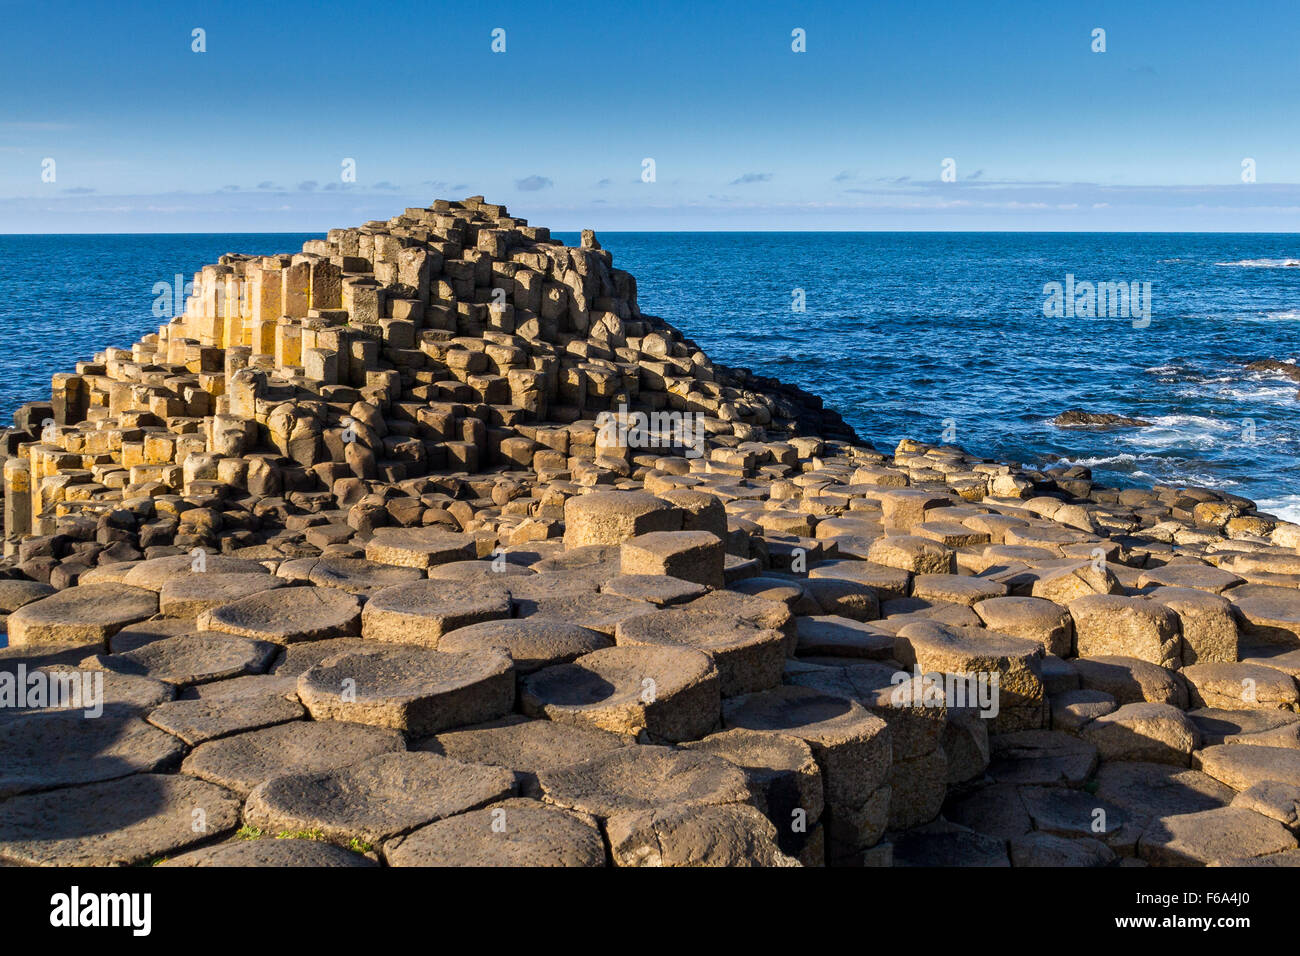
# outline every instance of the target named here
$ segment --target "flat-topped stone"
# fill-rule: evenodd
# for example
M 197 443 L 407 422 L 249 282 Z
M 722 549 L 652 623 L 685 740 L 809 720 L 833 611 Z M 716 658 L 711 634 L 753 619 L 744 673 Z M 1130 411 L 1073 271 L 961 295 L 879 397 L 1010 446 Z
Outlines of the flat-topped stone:
M 605 819 L 621 814 L 660 807 L 695 808 L 710 805 L 748 802 L 749 793 L 744 774 L 738 767 L 720 758 L 661 746 L 641 745 L 617 749 L 572 766 L 541 771 L 538 778 L 546 803 Z
M 642 601 L 661 607 L 682 604 L 704 595 L 708 589 L 703 585 L 664 574 L 619 574 L 600 584 L 600 593 L 623 598 Z
M 744 803 L 717 806 L 689 807 L 669 806 L 617 814 L 608 819 L 606 826 L 613 861 L 616 866 L 693 867 L 778 867 L 799 866 L 798 861 L 782 852 L 776 841 L 777 829 L 760 811 Z
M 417 741 L 412 748 L 441 754 L 464 762 L 502 767 L 514 772 L 522 795 L 540 797 L 537 775 L 540 771 L 569 766 L 632 743 L 631 738 L 586 727 L 530 718 L 520 715 L 510 715 L 496 720 L 444 732 Z
M 1143 702 L 1167 703 L 1183 709 L 1188 705 L 1186 686 L 1173 671 L 1147 661 L 1125 656 L 1107 655 L 1087 658 L 1081 657 L 1072 662 L 1082 689 L 1098 690 L 1109 694 L 1120 704 Z
M 703 737 L 717 727 L 720 710 L 719 673 L 711 657 L 686 647 L 638 645 L 609 647 L 583 656 L 570 663 L 545 668 L 522 679 L 520 693 L 521 710 L 530 715 L 634 737 L 644 736 L 653 741 L 679 742 Z
M 509 618 L 511 613 L 511 595 L 503 584 L 494 582 L 462 582 L 452 585 L 445 581 L 430 579 L 383 589 L 371 596 L 362 612 L 361 633 L 368 640 L 419 645 L 430 648 L 438 647 L 443 634 L 489 620 Z
M 446 531 L 433 526 L 414 528 L 378 528 L 366 546 L 366 559 L 376 563 L 424 569 L 438 564 L 473 559 L 478 556 L 475 539 L 470 535 Z
M 620 621 L 615 631 L 615 640 L 619 646 L 679 647 L 701 651 L 712 659 L 718 670 L 721 696 L 729 697 L 765 689 L 779 684 L 784 663 L 786 638 L 782 632 L 758 626 L 740 617 L 696 610 L 694 604 L 685 607 L 654 611 Z
M 546 667 L 570 662 L 585 654 L 614 645 L 610 637 L 591 629 L 557 620 L 532 618 L 518 619 L 505 618 L 464 626 L 446 633 L 438 640 L 438 650 L 448 652 L 477 653 L 490 648 L 498 648 L 505 651 L 512 660 L 517 674 L 525 675 Z
M 382 754 L 351 765 L 321 772 L 290 774 L 274 778 L 256 787 L 248 797 L 244 813 L 248 824 L 270 830 L 319 831 L 329 841 L 346 844 L 353 839 L 376 844 L 436 820 L 471 810 L 513 795 L 515 788 L 514 776 L 506 769 L 468 764 L 428 752 L 395 752 Z
M 1043 646 L 1045 653 L 1064 657 L 1073 654 L 1074 640 L 1073 620 L 1066 610 L 1053 602 L 1040 598 L 1020 596 L 1006 596 L 980 600 L 972 608 L 987 628 L 1019 638 L 1036 641 Z
M 196 746 L 209 740 L 297 720 L 306 713 L 300 704 L 281 695 L 271 694 L 230 699 L 203 699 L 167 701 L 149 712 L 148 721 L 160 729 L 177 737 L 190 746 Z
M 1136 819 L 1147 819 L 1191 813 L 1227 806 L 1236 794 L 1231 788 L 1200 771 L 1170 764 L 1135 761 L 1111 761 L 1103 764 L 1097 774 L 1097 795 L 1126 809 Z
M 1261 814 L 1237 807 L 1226 807 L 1187 814 L 1161 817 L 1154 820 L 1142 834 L 1138 843 L 1138 854 L 1150 863 L 1166 866 L 1201 866 L 1241 857 L 1260 857 L 1295 849 L 1297 845 L 1295 837 L 1281 824 Z
M 1043 730 L 1026 730 L 992 736 L 990 740 L 992 756 L 988 770 L 989 775 L 999 783 L 1081 786 L 1090 778 L 1097 766 L 1098 757 L 1097 748 L 1091 743 L 1064 732 Z
M 1137 658 L 1165 667 L 1177 667 L 1182 662 L 1181 633 L 1178 618 L 1169 608 L 1149 598 L 1109 594 L 1096 594 L 1078 598 L 1068 604 L 1068 608 L 1074 622 L 1078 655 L 1085 657 L 1119 655 Z
M 827 806 L 858 807 L 885 783 L 890 769 L 892 756 L 891 738 L 887 725 L 854 700 L 803 687 L 783 686 L 771 690 L 727 701 L 724 706 L 725 727 L 790 735 L 805 741 L 811 748 L 822 770 Z
M 1237 612 L 1243 638 L 1264 643 L 1279 644 L 1293 647 L 1300 646 L 1300 589 L 1256 584 L 1247 584 L 1227 590 L 1224 594 L 1233 604 Z
M 106 713 L 98 717 L 89 717 L 81 710 L 59 710 L 0 720 L 0 796 L 92 783 L 142 773 L 174 769 L 185 752 L 180 741 L 150 725 L 137 716 Z
M 1179 674 L 1189 683 L 1192 706 L 1200 708 L 1209 707 L 1229 710 L 1262 708 L 1295 711 L 1300 703 L 1300 693 L 1293 678 L 1284 672 L 1260 664 L 1217 662 L 1188 665 L 1182 668 Z
M 264 673 L 280 650 L 275 644 L 212 631 L 198 631 L 152 642 L 123 653 L 93 655 L 82 661 L 81 666 L 86 669 L 110 671 L 122 675 L 145 677 L 182 687 L 249 674 Z
M 885 660 L 894 658 L 894 633 L 869 622 L 861 622 L 836 616 L 807 616 L 797 618 L 798 652 L 801 656 L 829 656 Z
M 1193 766 L 1237 791 L 1243 791 L 1258 783 L 1271 780 L 1300 787 L 1300 750 L 1289 748 L 1225 744 L 1206 747 L 1193 755 Z
M 321 557 L 300 559 L 282 564 L 276 573 L 281 577 L 306 582 L 318 587 L 338 588 L 353 594 L 366 595 L 383 588 L 419 581 L 426 577 L 423 569 L 375 562 L 364 558 L 340 557 Z
M 1228 571 L 1209 565 L 1186 563 L 1176 563 L 1146 570 L 1138 577 L 1137 586 L 1144 589 L 1154 586 L 1195 589 L 1215 594 L 1221 594 L 1226 590 L 1245 583 L 1244 579 Z
M 1241 743 L 1247 742 L 1244 738 L 1265 734 L 1300 723 L 1300 715 L 1287 711 L 1264 708 L 1252 708 L 1246 709 L 1199 708 L 1186 713 L 1198 728 L 1203 746 L 1208 747 L 1228 742 Z
M 707 531 L 657 531 L 638 535 L 623 541 L 620 550 L 620 571 L 626 575 L 666 575 L 711 588 L 723 588 L 724 545 L 721 538 Z
M 6 626 L 10 646 L 17 648 L 34 645 L 68 645 L 105 647 L 108 639 L 123 627 L 149 618 L 158 611 L 158 595 L 151 590 L 122 584 L 87 584 L 66 589 L 23 605 L 7 617 Z
M 158 865 L 167 867 L 378 867 L 378 862 L 363 855 L 326 842 L 301 838 L 263 838 L 259 839 L 237 839 L 224 843 L 187 852 L 167 859 Z
M 55 593 L 56 589 L 48 584 L 35 581 L 16 579 L 0 579 L 0 613 L 10 614 L 25 605 Z
M 349 765 L 382 753 L 406 750 L 402 734 L 390 729 L 337 721 L 317 720 L 282 724 L 203 743 L 195 748 L 185 760 L 181 768 L 184 773 L 205 779 L 246 795 L 262 782 L 285 774 L 321 771 Z
M 288 587 L 255 594 L 205 612 L 197 620 L 200 628 L 281 644 L 359 635 L 361 607 L 356 597 L 336 588 Z
M 387 727 L 418 736 L 492 719 L 509 712 L 514 703 L 515 678 L 510 657 L 490 647 L 473 653 L 442 652 L 406 645 L 376 645 L 330 656 L 298 677 L 298 696 L 315 720 L 331 719 Z
M 205 552 L 201 555 L 197 554 L 174 555 L 128 563 L 119 583 L 159 592 L 168 581 L 193 574 L 212 574 L 245 573 L 270 575 L 268 569 L 257 561 Z
M 437 821 L 387 843 L 384 848 L 384 856 L 390 866 L 439 867 L 529 866 L 552 867 L 600 867 L 606 864 L 605 844 L 599 828 L 591 817 L 525 798 L 510 798 L 486 807 Z
M 1126 704 L 1109 713 L 1098 717 L 1082 728 L 1081 736 L 1096 747 L 1102 761 L 1131 760 L 1188 766 L 1192 751 L 1199 745 L 1199 736 L 1195 726 L 1180 709 L 1168 704 L 1143 702 Z
M 178 575 L 167 580 L 159 591 L 159 612 L 167 617 L 193 618 L 204 612 L 256 593 L 284 586 L 284 580 L 265 573 L 231 573 L 209 572 L 201 574 Z
M 157 859 L 231 832 L 239 825 L 241 800 L 230 791 L 207 782 L 182 775 L 143 773 L 116 780 L 17 797 L 0 802 L 0 860 L 11 865 L 46 866 L 128 866 Z
M 564 502 L 564 542 L 566 549 L 590 545 L 617 545 L 635 536 L 655 532 L 681 530 L 683 521 L 682 510 L 646 492 L 626 491 L 597 491 L 570 497 Z

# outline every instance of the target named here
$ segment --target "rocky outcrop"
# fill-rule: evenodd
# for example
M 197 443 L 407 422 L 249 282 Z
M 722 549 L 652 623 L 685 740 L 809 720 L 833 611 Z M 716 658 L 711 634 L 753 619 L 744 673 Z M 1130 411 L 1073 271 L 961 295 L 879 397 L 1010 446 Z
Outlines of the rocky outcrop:
M 805 392 L 710 362 L 680 331 L 638 310 L 635 282 L 589 234 L 573 249 L 476 197 L 329 234 L 293 256 L 228 257 L 200 272 L 187 311 L 130 349 L 111 349 L 55 380 L 53 401 L 23 406 L 5 440 L 6 540 L 0 595 L 10 646 L 0 651 L 0 862 L 131 864 L 171 857 L 176 865 L 1104 865 L 1277 862 L 1296 854 L 1295 788 L 1300 760 L 1300 530 L 1231 495 L 1191 488 L 1109 489 L 1083 467 L 1026 470 L 906 439 L 887 454 L 869 447 Z

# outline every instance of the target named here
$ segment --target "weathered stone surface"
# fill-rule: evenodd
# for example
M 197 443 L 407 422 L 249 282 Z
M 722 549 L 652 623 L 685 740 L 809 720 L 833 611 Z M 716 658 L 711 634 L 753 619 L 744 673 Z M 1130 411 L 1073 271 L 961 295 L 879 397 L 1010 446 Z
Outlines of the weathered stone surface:
M 379 863 L 359 853 L 317 840 L 294 838 L 265 838 L 261 839 L 239 839 L 170 857 L 159 865 L 165 867 L 375 867 Z
M 298 696 L 315 720 L 340 720 L 391 728 L 418 736 L 497 718 L 510 711 L 515 696 L 515 678 L 510 657 L 492 648 L 474 654 L 436 651 L 403 645 L 377 645 L 330 656 L 298 676 Z
M 644 492 L 598 491 L 567 498 L 564 505 L 564 542 L 567 549 L 590 545 L 617 545 L 635 536 L 656 532 L 679 531 L 682 526 L 682 511 L 669 503 Z
M 718 756 L 743 769 L 756 807 L 766 815 L 776 828 L 776 839 L 783 852 L 796 856 L 807 843 L 808 832 L 820 819 L 824 809 L 823 783 L 820 768 L 808 744 L 802 739 L 788 735 L 739 729 L 733 729 L 682 745 L 684 749 Z
M 1199 708 L 1242 709 L 1278 709 L 1294 711 L 1300 703 L 1300 695 L 1295 682 L 1289 675 L 1269 667 L 1256 664 L 1219 662 L 1198 664 L 1183 667 L 1180 673 L 1190 686 L 1191 705 Z
M 1133 761 L 1106 762 L 1097 773 L 1097 796 L 1122 807 L 1136 820 L 1192 813 L 1227 806 L 1235 795 L 1233 790 L 1201 771 L 1168 764 Z
M 490 620 L 509 618 L 511 609 L 510 595 L 504 586 L 493 582 L 460 584 L 453 586 L 442 580 L 427 580 L 384 589 L 371 596 L 362 612 L 361 633 L 369 640 L 437 647 L 442 636 L 451 631 Z
M 70 588 L 23 605 L 7 617 L 6 626 L 10 646 L 17 647 L 36 645 L 68 645 L 105 647 L 108 638 L 124 627 L 152 616 L 158 609 L 158 594 L 146 589 L 120 584 L 89 584 Z
M 1074 636 L 1072 619 L 1066 610 L 1053 602 L 1033 597 L 995 597 L 974 603 L 973 608 L 988 629 L 1019 638 L 1036 641 L 1042 645 L 1045 653 L 1068 657 L 1073 651 Z
M 1273 781 L 1300 786 L 1300 750 L 1263 746 L 1245 746 L 1225 744 L 1203 748 L 1194 755 L 1193 766 L 1237 791 L 1245 791 L 1259 782 Z
M 158 594 L 160 613 L 168 617 L 191 618 L 204 612 L 256 593 L 281 587 L 285 584 L 283 580 L 265 573 L 204 573 L 198 574 L 179 575 L 166 580 Z
M 431 526 L 418 528 L 378 528 L 366 547 L 366 559 L 376 563 L 425 569 L 443 563 L 477 558 L 477 549 L 472 536 L 447 531 Z
M 1227 807 L 1188 814 L 1162 817 L 1154 820 L 1142 834 L 1138 844 L 1138 855 L 1152 863 L 1167 866 L 1195 866 L 1242 857 L 1259 857 L 1295 849 L 1297 840 L 1281 824 L 1258 813 L 1237 807 Z
M 1004 783 L 1080 786 L 1090 778 L 1097 765 L 1098 756 L 1097 749 L 1092 743 L 1062 732 L 1041 730 L 1028 730 L 993 736 L 990 741 L 993 755 L 987 772 L 996 782 Z
M 882 660 L 892 659 L 894 652 L 894 633 L 870 624 L 832 615 L 799 617 L 796 622 L 798 641 L 798 653 L 802 656 L 833 656 Z
M 244 638 L 218 632 L 200 631 L 148 643 L 134 650 L 123 653 L 93 655 L 80 664 L 85 669 L 110 671 L 122 675 L 145 677 L 179 686 L 186 686 L 249 674 L 264 673 L 278 652 L 277 646 L 268 642 Z
M 511 798 L 489 806 L 432 823 L 384 845 L 384 854 L 389 865 L 429 867 L 486 866 L 599 867 L 605 865 L 605 847 L 599 827 L 589 816 L 561 809 L 532 799 Z
M 481 654 L 487 648 L 498 648 L 506 652 L 513 661 L 516 674 L 526 675 L 546 667 L 570 662 L 585 654 L 611 646 L 614 642 L 605 635 L 587 628 L 554 620 L 532 618 L 524 619 L 505 618 L 473 624 L 447 632 L 438 640 L 438 651 Z
M 1149 597 L 1173 611 L 1179 620 L 1182 642 L 1181 664 L 1185 665 L 1236 661 L 1239 653 L 1239 631 L 1236 618 L 1229 600 L 1207 591 L 1189 588 L 1159 587 L 1150 591 Z
M 822 770 L 827 806 L 858 807 L 886 783 L 892 760 L 891 738 L 885 722 L 851 699 L 826 694 L 810 688 L 784 686 L 768 691 L 730 700 L 724 703 L 724 722 L 727 727 L 784 734 L 804 740 L 811 748 Z
M 724 584 L 723 566 L 724 560 L 724 543 L 718 536 L 706 531 L 660 531 L 637 535 L 622 542 L 620 550 L 620 569 L 624 575 L 666 575 L 712 588 L 721 588 Z
M 1086 657 L 1117 655 L 1137 658 L 1165 667 L 1178 667 L 1182 660 L 1181 637 L 1178 618 L 1171 610 L 1149 598 L 1107 594 L 1096 594 L 1078 598 L 1068 604 L 1069 611 L 1075 623 L 1076 645 L 1079 656 Z
M 1138 579 L 1137 586 L 1144 589 L 1152 586 L 1182 589 L 1194 589 L 1219 595 L 1229 588 L 1245 583 L 1244 579 L 1232 573 L 1210 565 L 1183 563 L 1165 565 L 1144 571 Z
M 428 752 L 396 752 L 382 754 L 348 766 L 320 772 L 283 775 L 267 781 L 250 792 L 244 814 L 250 825 L 270 830 L 319 830 L 326 839 L 345 845 L 357 837 L 368 843 L 379 843 L 433 821 L 471 810 L 513 795 L 515 787 L 514 775 L 503 768 L 467 764 Z
M 1127 704 L 1088 723 L 1081 731 L 1083 737 L 1097 748 L 1103 761 L 1127 760 L 1188 765 L 1191 753 L 1200 741 L 1195 725 L 1177 708 L 1167 704 L 1142 702 Z
M 780 683 L 785 656 L 785 636 L 778 630 L 761 628 L 742 618 L 698 611 L 693 606 L 654 611 L 620 621 L 615 631 L 615 641 L 620 646 L 681 647 L 703 652 L 712 659 L 718 670 L 722 697 L 731 697 L 773 687 Z
M 194 574 L 228 574 L 233 573 L 270 574 L 259 562 L 223 555 L 204 553 L 201 557 L 197 554 L 174 555 L 123 564 L 125 568 L 120 583 L 159 592 L 169 580 Z
M 777 832 L 772 823 L 753 807 L 742 804 L 718 806 L 653 808 L 610 816 L 606 827 L 615 866 L 697 866 L 720 867 L 749 866 L 799 866 L 797 861 L 781 852 L 775 840 Z
M 354 596 L 334 588 L 294 587 L 262 592 L 206 612 L 198 618 L 198 627 L 281 644 L 357 635 L 359 631 L 360 605 Z
M 380 589 L 421 580 L 425 577 L 424 569 L 379 563 L 362 558 L 323 557 L 299 559 L 282 564 L 277 570 L 277 575 L 286 579 L 309 583 L 318 587 L 334 587 L 354 594 L 367 595 Z
M 948 823 L 937 822 L 905 832 L 893 844 L 893 865 L 901 867 L 1010 867 L 1006 842 Z
M 136 716 L 105 713 L 97 717 L 89 717 L 81 710 L 60 710 L 0 721 L 0 796 L 10 795 L 109 780 L 134 774 L 173 769 L 183 756 L 184 748 L 177 739 L 151 726 Z
M 1232 589 L 1224 594 L 1233 604 L 1238 615 L 1242 637 L 1252 641 L 1296 647 L 1300 645 L 1300 589 L 1262 584 L 1246 584 Z
M 1067 838 L 1043 832 L 1034 832 L 1021 835 L 1011 840 L 1009 846 L 1011 865 L 1017 867 L 1101 867 L 1113 865 L 1116 859 L 1115 853 L 1105 844 L 1090 838 Z
M 1198 728 L 1203 746 L 1207 747 L 1227 743 L 1246 743 L 1252 738 L 1260 738 L 1286 728 L 1300 724 L 1300 715 L 1285 711 L 1259 708 L 1239 709 L 1200 708 L 1188 712 L 1188 716 Z
M 702 737 L 717 728 L 720 711 L 719 673 L 710 656 L 688 648 L 644 645 L 613 647 L 592 652 L 568 664 L 545 668 L 522 679 L 520 691 L 521 709 L 529 715 L 630 736 L 675 743 Z
M 125 866 L 153 860 L 232 831 L 239 825 L 240 800 L 234 793 L 210 783 L 181 775 L 143 773 L 121 779 L 17 797 L 0 802 L 0 860 L 12 865 Z
M 302 706 L 279 695 L 269 695 L 221 700 L 183 700 L 169 701 L 153 709 L 147 718 L 151 724 L 179 738 L 188 745 L 195 746 L 206 741 L 299 719 L 305 714 Z
M 1040 643 L 979 628 L 955 626 L 932 622 L 917 622 L 906 625 L 898 632 L 894 656 L 907 667 L 913 667 L 922 673 L 934 672 L 961 675 L 984 676 L 990 687 L 995 675 L 997 680 L 997 713 L 992 719 L 992 729 L 998 733 L 1042 727 L 1046 719 L 1045 689 L 1041 677 L 1043 649 Z
M 1107 693 L 1121 704 L 1143 702 L 1167 703 L 1184 710 L 1188 704 L 1186 686 L 1172 671 L 1155 664 L 1134 658 L 1118 656 L 1102 656 L 1094 658 L 1080 658 L 1072 663 L 1082 688 Z
M 286 774 L 319 772 L 349 765 L 383 753 L 406 750 L 402 734 L 392 730 L 359 724 L 320 720 L 288 723 L 207 742 L 196 747 L 185 760 L 181 768 L 183 772 L 219 784 L 245 796 L 265 780 Z
M 631 738 L 581 726 L 531 719 L 518 714 L 437 734 L 417 742 L 412 748 L 441 754 L 463 762 L 503 767 L 513 772 L 519 784 L 520 793 L 526 796 L 541 797 L 536 775 L 542 771 L 570 766 L 619 748 L 631 745 Z
M 657 746 L 644 745 L 620 748 L 571 766 L 540 771 L 538 777 L 546 803 L 605 819 L 621 814 L 665 807 L 684 809 L 720 804 L 746 803 L 750 796 L 744 773 L 736 766 L 718 757 Z
M 1098 717 L 1111 713 L 1117 709 L 1118 705 L 1112 696 L 1101 691 L 1089 690 L 1072 690 L 1061 694 L 1053 695 L 1050 699 L 1052 722 L 1052 728 L 1077 734 L 1086 724 Z

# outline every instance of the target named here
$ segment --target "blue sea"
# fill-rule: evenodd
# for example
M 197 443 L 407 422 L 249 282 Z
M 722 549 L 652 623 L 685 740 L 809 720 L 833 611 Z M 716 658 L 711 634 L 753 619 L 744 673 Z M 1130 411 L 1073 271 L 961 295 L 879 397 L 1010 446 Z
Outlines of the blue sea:
M 1246 361 L 1300 358 L 1300 235 L 1216 234 L 880 233 L 764 233 L 601 233 L 600 242 L 638 279 L 640 307 L 675 324 L 718 361 L 780 377 L 821 395 L 870 441 L 887 451 L 902 437 L 951 442 L 982 456 L 1037 465 L 1061 460 L 1090 466 L 1098 480 L 1121 486 L 1178 483 L 1221 489 L 1258 500 L 1266 509 L 1300 520 L 1300 385 L 1280 376 L 1247 372 Z M 154 316 L 159 283 L 174 284 L 227 251 L 260 254 L 296 251 L 310 235 L 0 236 L 0 415 L 8 417 L 20 402 L 49 397 L 49 376 L 109 345 L 127 346 L 166 319 Z M 1048 283 L 1066 283 L 1069 275 L 1078 296 L 1086 283 L 1150 283 L 1149 318 L 1045 314 Z M 1069 407 L 1134 416 L 1153 423 L 1149 428 L 1099 432 L 1058 429 L 1049 420 Z

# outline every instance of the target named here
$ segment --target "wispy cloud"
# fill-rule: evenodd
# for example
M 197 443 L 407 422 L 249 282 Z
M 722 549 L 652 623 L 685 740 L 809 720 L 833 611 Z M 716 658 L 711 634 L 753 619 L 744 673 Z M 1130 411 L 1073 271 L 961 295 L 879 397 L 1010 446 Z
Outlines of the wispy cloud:
M 733 186 L 768 182 L 772 180 L 774 174 L 768 173 L 747 173 L 728 183 Z
M 524 178 L 515 180 L 515 185 L 518 190 L 530 192 L 538 191 L 555 185 L 550 178 L 539 175 L 533 175 Z

